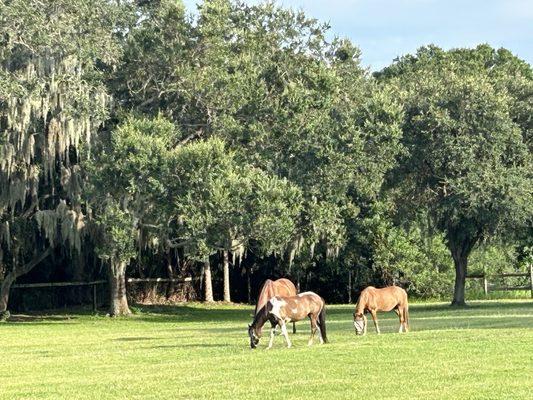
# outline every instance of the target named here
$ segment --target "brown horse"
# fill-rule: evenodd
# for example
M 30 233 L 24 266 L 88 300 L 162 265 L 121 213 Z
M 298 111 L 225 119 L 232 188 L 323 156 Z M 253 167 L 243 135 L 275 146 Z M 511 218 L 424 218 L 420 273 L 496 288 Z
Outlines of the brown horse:
M 320 343 L 327 343 L 325 313 L 325 302 L 320 296 L 312 292 L 305 292 L 297 295 L 288 297 L 276 296 L 270 299 L 262 309 L 256 314 L 252 323 L 248 327 L 251 349 L 256 348 L 261 337 L 261 329 L 266 322 L 270 321 L 271 327 L 270 339 L 268 349 L 272 347 L 277 325 L 281 326 L 282 333 L 287 343 L 289 349 L 292 345 L 287 332 L 286 323 L 291 322 L 299 321 L 309 317 L 311 324 L 311 336 L 307 344 L 311 346 L 318 327 Z
M 269 300 L 275 296 L 283 296 L 285 297 L 294 296 L 297 294 L 297 290 L 294 284 L 288 279 L 284 278 L 281 278 L 275 281 L 268 279 L 264 283 L 259 295 L 257 303 L 255 308 L 254 315 L 257 315 L 258 311 L 262 309 L 266 305 Z M 295 323 L 293 323 L 293 333 L 296 333 Z
M 396 286 L 391 286 L 380 289 L 370 286 L 362 291 L 357 304 L 353 315 L 354 319 L 354 326 L 357 335 L 366 334 L 367 330 L 367 319 L 364 312 L 370 312 L 378 334 L 380 334 L 377 318 L 377 311 L 390 311 L 394 309 L 399 317 L 400 323 L 399 333 L 403 330 L 408 333 L 409 327 L 408 296 L 405 290 Z

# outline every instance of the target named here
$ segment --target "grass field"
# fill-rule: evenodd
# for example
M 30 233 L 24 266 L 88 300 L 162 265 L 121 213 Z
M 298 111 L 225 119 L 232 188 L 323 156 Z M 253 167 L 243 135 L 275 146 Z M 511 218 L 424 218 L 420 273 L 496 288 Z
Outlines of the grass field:
M 113 319 L 81 313 L 68 315 L 51 314 L 42 317 L 18 316 L 8 323 L 0 324 L 0 399 L 329 399 L 529 399 L 533 393 L 533 302 L 524 300 L 473 302 L 467 309 L 452 309 L 443 303 L 413 304 L 410 311 L 412 333 L 402 335 L 395 333 L 398 327 L 395 313 L 380 314 L 383 335 L 375 335 L 371 322 L 367 337 L 355 337 L 351 323 L 352 306 L 329 306 L 327 321 L 329 345 L 307 347 L 309 328 L 307 321 L 298 323 L 299 332 L 292 336 L 294 348 L 287 349 L 282 337 L 277 337 L 272 351 L 264 350 L 267 340 L 263 339 L 258 350 L 249 350 L 246 328 L 250 320 L 251 307 L 218 305 L 210 308 L 200 305 L 157 307 L 142 307 L 136 315 L 126 319 Z

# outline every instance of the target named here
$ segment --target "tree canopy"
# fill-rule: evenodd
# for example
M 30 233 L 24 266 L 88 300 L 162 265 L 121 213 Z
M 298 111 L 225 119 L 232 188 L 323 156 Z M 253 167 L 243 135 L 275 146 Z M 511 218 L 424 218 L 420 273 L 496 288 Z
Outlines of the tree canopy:
M 405 116 L 403 142 L 408 152 L 397 168 L 397 180 L 401 179 L 402 199 L 412 199 L 412 203 L 427 209 L 436 227 L 443 232 L 455 263 L 457 272 L 454 303 L 464 304 L 464 283 L 468 255 L 481 240 L 502 232 L 512 232 L 516 227 L 525 225 L 533 213 L 532 192 L 533 167 L 529 141 L 531 122 L 526 120 L 527 106 L 523 101 L 523 93 L 531 88 L 531 68 L 505 51 L 495 51 L 484 45 L 472 50 L 454 50 L 445 52 L 435 47 L 421 48 L 416 56 L 406 56 L 378 75 L 389 85 L 397 87 L 404 97 Z M 523 82 L 523 87 L 516 83 Z

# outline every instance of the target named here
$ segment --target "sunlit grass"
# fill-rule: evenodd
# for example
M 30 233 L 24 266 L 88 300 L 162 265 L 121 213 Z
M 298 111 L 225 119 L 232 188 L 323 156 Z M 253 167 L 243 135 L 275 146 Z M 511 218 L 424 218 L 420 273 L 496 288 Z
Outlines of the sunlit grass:
M 412 304 L 410 313 L 412 333 L 403 335 L 397 334 L 398 323 L 395 314 L 379 314 L 383 335 L 375 335 L 371 322 L 367 337 L 355 337 L 351 323 L 352 306 L 328 306 L 327 323 L 330 344 L 307 347 L 309 328 L 307 321 L 298 324 L 298 333 L 292 336 L 294 348 L 287 350 L 282 337 L 277 337 L 273 349 L 267 352 L 265 338 L 255 352 L 249 349 L 246 330 L 252 308 L 248 306 L 205 306 L 198 304 L 162 307 L 141 307 L 139 313 L 127 319 L 112 319 L 87 314 L 49 315 L 42 318 L 23 316 L 0 326 L 0 399 L 352 399 L 356 398 L 433 399 L 526 399 L 533 393 L 533 301 L 516 300 L 475 302 L 465 309 L 453 309 L 442 303 Z

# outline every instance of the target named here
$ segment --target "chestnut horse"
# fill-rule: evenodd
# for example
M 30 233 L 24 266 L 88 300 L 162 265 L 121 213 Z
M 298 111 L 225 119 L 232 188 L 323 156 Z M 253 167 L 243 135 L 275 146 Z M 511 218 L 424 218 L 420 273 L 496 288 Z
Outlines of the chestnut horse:
M 285 297 L 283 296 L 276 296 L 272 298 L 257 312 L 252 323 L 248 327 L 248 333 L 250 340 L 250 344 L 252 349 L 256 348 L 261 337 L 261 331 L 264 324 L 270 320 L 271 326 L 270 338 L 268 349 L 272 347 L 275 334 L 275 329 L 279 325 L 287 343 L 287 347 L 290 348 L 292 344 L 289 338 L 286 327 L 286 322 L 293 322 L 302 320 L 309 316 L 311 324 L 311 336 L 307 344 L 311 346 L 318 327 L 320 343 L 327 342 L 326 332 L 325 309 L 325 302 L 320 296 L 313 292 L 305 292 L 294 296 Z
M 255 316 L 259 310 L 261 310 L 272 297 L 277 296 L 294 296 L 297 294 L 297 290 L 294 284 L 288 279 L 284 278 L 281 278 L 275 281 L 268 279 L 264 283 L 258 298 L 254 313 Z M 293 323 L 293 333 L 296 333 L 295 323 Z
M 357 304 L 353 315 L 354 319 L 354 326 L 357 335 L 366 334 L 367 330 L 367 319 L 364 312 L 370 312 L 376 328 L 377 333 L 380 334 L 377 318 L 377 311 L 390 311 L 394 309 L 399 317 L 400 323 L 399 333 L 403 330 L 408 333 L 409 327 L 408 296 L 405 290 L 396 286 L 391 286 L 380 289 L 376 289 L 375 287 L 369 286 L 362 291 Z

